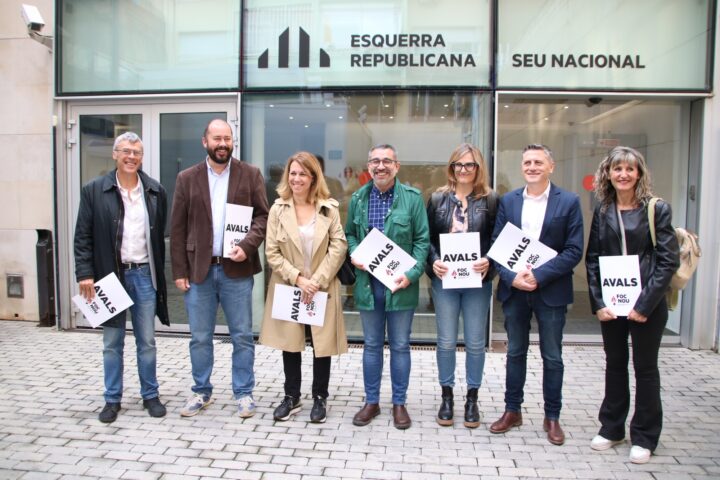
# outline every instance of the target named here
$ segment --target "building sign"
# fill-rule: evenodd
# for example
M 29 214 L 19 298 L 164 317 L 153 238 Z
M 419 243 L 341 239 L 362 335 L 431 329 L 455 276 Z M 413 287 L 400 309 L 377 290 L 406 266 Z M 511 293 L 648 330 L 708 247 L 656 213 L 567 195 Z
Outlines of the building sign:
M 552 0 L 541 2 L 533 0 L 504 0 L 498 3 L 498 32 L 497 75 L 499 88 L 611 89 L 626 90 L 709 90 L 708 47 L 711 31 L 711 0 L 696 0 L 685 2 L 673 0 Z
M 490 85 L 490 0 L 464 0 L 455 2 L 452 8 L 440 3 L 390 1 L 379 4 L 339 1 L 313 6 L 309 4 L 288 2 L 278 5 L 258 0 L 247 0 L 246 4 L 247 32 L 245 45 L 244 70 L 245 85 L 249 88 L 384 86 L 402 87 L 413 86 L 462 86 L 481 87 Z

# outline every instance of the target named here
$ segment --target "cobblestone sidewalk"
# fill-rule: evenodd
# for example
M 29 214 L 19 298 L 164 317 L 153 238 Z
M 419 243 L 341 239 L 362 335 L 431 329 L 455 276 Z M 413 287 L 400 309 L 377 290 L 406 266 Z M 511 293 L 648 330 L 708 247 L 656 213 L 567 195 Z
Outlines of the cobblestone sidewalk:
M 311 367 L 311 351 L 304 353 L 305 396 L 302 412 L 286 423 L 273 422 L 272 411 L 282 394 L 282 366 L 280 353 L 258 345 L 255 353 L 257 415 L 244 421 L 238 417 L 230 389 L 230 344 L 215 343 L 214 404 L 194 418 L 180 418 L 179 411 L 190 392 L 191 381 L 187 338 L 158 337 L 158 374 L 162 401 L 167 403 L 168 415 L 162 419 L 150 418 L 141 407 L 132 336 L 127 337 L 124 399 L 118 421 L 107 426 L 96 419 L 102 404 L 101 336 L 93 332 L 59 332 L 23 322 L 1 321 L 0 326 L 0 385 L 4 398 L 0 403 L 0 479 L 208 479 L 212 478 L 292 480 L 345 479 L 450 480 L 488 478 L 669 479 L 720 478 L 720 354 L 669 347 L 660 351 L 665 423 L 659 447 L 648 465 L 628 464 L 628 443 L 604 452 L 592 452 L 588 443 L 598 429 L 597 414 L 603 391 L 603 350 L 599 347 L 568 346 L 564 349 L 565 369 L 564 406 L 561 420 L 567 435 L 565 446 L 550 446 L 542 430 L 541 363 L 537 347 L 531 348 L 522 426 L 506 434 L 491 435 L 486 428 L 503 410 L 504 353 L 488 353 L 479 401 L 484 423 L 473 431 L 462 426 L 463 373 L 458 373 L 455 427 L 439 427 L 434 420 L 439 401 L 434 350 L 414 350 L 408 407 L 414 426 L 403 432 L 392 427 L 387 354 L 380 415 L 369 427 L 353 427 L 351 418 L 363 402 L 361 363 L 362 350 L 355 349 L 333 361 L 327 423 L 309 424 Z M 464 365 L 464 353 L 458 353 L 458 366 Z

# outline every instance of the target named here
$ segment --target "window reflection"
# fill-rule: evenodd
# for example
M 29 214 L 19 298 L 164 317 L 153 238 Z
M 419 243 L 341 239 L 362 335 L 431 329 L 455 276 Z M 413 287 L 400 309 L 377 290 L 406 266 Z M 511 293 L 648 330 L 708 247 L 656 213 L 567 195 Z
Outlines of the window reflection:
M 646 158 L 652 175 L 654 193 L 670 202 L 673 207 L 673 223 L 680 225 L 685 223 L 688 153 L 689 102 L 681 101 L 632 100 L 624 98 L 577 97 L 561 98 L 530 98 L 523 96 L 504 95 L 499 97 L 496 182 L 498 192 L 503 193 L 525 185 L 520 169 L 521 150 L 529 143 L 542 143 L 553 149 L 556 165 L 551 180 L 562 188 L 575 192 L 580 196 L 586 240 L 589 233 L 594 203 L 591 178 L 601 160 L 612 147 L 619 145 L 631 146 L 641 151 Z M 575 303 L 569 306 L 565 334 L 600 335 L 600 326 L 590 310 L 584 260 L 575 269 L 574 277 Z M 504 335 L 502 308 L 496 300 L 493 311 L 493 331 Z M 679 331 L 679 308 L 670 314 L 666 335 L 677 335 Z
M 434 190 L 445 184 L 445 165 L 452 149 L 462 142 L 477 144 L 486 158 L 490 158 L 491 104 L 489 95 L 464 92 L 388 92 L 358 93 L 354 92 L 320 93 L 311 92 L 294 94 L 244 94 L 243 98 L 242 159 L 262 168 L 270 203 L 277 197 L 275 190 L 287 158 L 297 150 L 307 150 L 323 157 L 326 177 L 333 196 L 340 202 L 342 219 L 344 223 L 351 194 L 370 180 L 366 162 L 370 147 L 380 143 L 389 143 L 396 146 L 401 167 L 398 176 L 399 181 L 419 188 L 426 201 Z M 413 341 L 435 341 L 435 321 L 430 296 L 430 283 L 424 275 L 421 280 L 421 293 L 413 328 Z M 359 340 L 362 336 L 359 318 L 354 308 L 351 288 L 343 287 L 348 336 Z

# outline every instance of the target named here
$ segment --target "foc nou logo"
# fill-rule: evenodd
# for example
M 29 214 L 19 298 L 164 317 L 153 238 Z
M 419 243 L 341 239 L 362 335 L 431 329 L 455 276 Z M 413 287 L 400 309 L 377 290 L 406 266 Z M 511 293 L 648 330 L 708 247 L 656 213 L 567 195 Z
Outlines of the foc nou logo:
M 391 260 L 388 264 L 386 268 L 386 274 L 390 276 L 394 275 L 395 271 L 399 266 L 399 261 L 395 260 Z
M 310 67 L 310 35 L 301 27 L 299 27 L 299 42 L 298 65 L 301 69 Z M 289 68 L 289 32 L 290 28 L 288 27 L 278 36 L 278 68 Z M 324 49 L 319 48 L 319 67 L 326 68 L 330 67 L 330 57 Z M 267 69 L 269 64 L 269 49 L 265 49 L 258 59 L 258 68 L 263 69 Z
M 626 294 L 618 294 L 611 297 L 611 301 L 613 305 L 622 304 L 629 304 L 630 300 L 628 299 Z
M 453 270 L 451 274 L 453 278 L 465 278 L 470 276 L 470 271 L 466 268 L 458 268 L 454 270 Z

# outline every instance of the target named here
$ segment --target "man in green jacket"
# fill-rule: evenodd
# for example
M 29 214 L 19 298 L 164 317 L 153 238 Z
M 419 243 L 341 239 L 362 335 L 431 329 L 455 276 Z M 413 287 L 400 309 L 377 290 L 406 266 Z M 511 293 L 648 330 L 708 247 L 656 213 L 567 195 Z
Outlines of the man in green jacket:
M 396 176 L 400 166 L 395 148 L 385 143 L 372 148 L 369 153 L 368 170 L 374 182 L 369 182 L 353 194 L 349 205 L 346 229 L 346 235 L 351 255 L 372 228 L 378 229 L 414 258 L 418 263 L 396 279 L 397 288 L 393 292 L 369 274 L 363 265 L 352 260 L 357 270 L 356 282 L 354 290 L 355 304 L 360 312 L 364 333 L 363 372 L 366 404 L 354 417 L 353 424 L 359 426 L 367 425 L 380 413 L 379 396 L 383 364 L 383 351 L 386 327 L 390 351 L 390 369 L 392 388 L 393 416 L 394 426 L 399 429 L 410 428 L 411 422 L 405 406 L 411 363 L 409 340 L 414 312 L 418 304 L 419 284 L 429 248 L 429 235 L 428 222 L 421 192 L 396 180 Z

